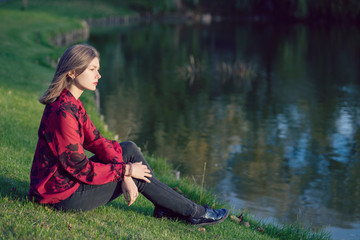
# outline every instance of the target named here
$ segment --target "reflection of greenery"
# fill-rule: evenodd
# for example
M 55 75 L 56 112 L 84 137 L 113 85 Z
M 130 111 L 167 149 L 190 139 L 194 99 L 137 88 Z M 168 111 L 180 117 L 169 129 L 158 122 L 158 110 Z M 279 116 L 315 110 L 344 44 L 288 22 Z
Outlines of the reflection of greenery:
M 185 65 L 186 66 L 178 67 L 178 72 L 180 76 L 184 79 L 189 80 L 189 84 L 192 85 L 194 82 L 196 78 L 198 78 L 201 73 L 203 68 L 200 62 L 195 62 L 194 56 L 190 55 L 190 63 Z
M 241 84 L 245 81 L 249 81 L 253 80 L 257 76 L 254 68 L 251 64 L 247 64 L 237 61 L 234 63 L 220 62 L 216 63 L 216 70 L 217 78 L 223 85 L 230 82 L 237 84 Z M 190 86 L 194 85 L 194 81 L 198 81 L 202 78 L 207 76 L 204 75 L 209 75 L 209 71 L 208 67 L 198 61 L 195 61 L 194 57 L 191 55 L 189 56 L 190 62 L 181 67 L 178 67 L 178 73 L 181 79 L 188 80 Z
M 342 98 L 338 98 L 336 83 L 341 76 L 346 75 L 347 79 L 342 81 L 343 85 L 354 84 L 359 75 L 356 65 L 359 61 L 350 49 L 358 49 L 359 45 L 355 40 L 359 33 L 353 29 L 348 29 L 354 38 L 345 38 L 340 35 L 343 29 L 314 29 L 301 26 L 276 26 L 259 24 L 250 26 L 188 26 L 155 25 L 116 29 L 116 33 L 94 35 L 91 40 L 102 51 L 103 77 L 102 92 L 107 92 L 102 107 L 110 126 L 124 138 L 133 138 L 143 147 L 169 159 L 182 170 L 193 176 L 199 184 L 205 161 L 207 165 L 206 185 L 214 185 L 230 174 L 231 179 L 226 184 L 237 190 L 236 194 L 245 200 L 256 202 L 260 196 L 266 196 L 279 209 L 276 214 L 279 219 L 313 218 L 330 209 L 354 210 L 349 215 L 354 216 L 359 213 L 359 192 L 355 184 L 339 185 L 342 180 L 359 183 L 360 177 L 356 172 L 345 170 L 359 167 L 356 161 L 359 137 L 358 132 L 350 136 L 348 145 L 343 145 L 350 150 L 345 152 L 348 161 L 334 164 L 336 152 L 331 142 L 334 136 L 334 122 L 340 119 L 339 107 L 344 99 L 350 100 L 350 95 L 344 92 Z M 247 84 L 237 85 L 229 83 L 222 85 L 216 78 L 216 62 L 232 63 L 237 61 L 257 65 L 258 76 Z M 191 53 L 208 71 L 190 86 L 177 75 L 176 67 L 188 64 Z M 324 202 L 325 210 L 309 205 L 310 211 L 298 216 L 299 197 L 308 197 L 313 194 L 320 194 L 319 200 L 311 199 L 310 203 Z M 353 119 L 350 123 L 356 129 L 356 116 L 349 113 L 359 111 L 354 107 L 347 111 Z M 334 175 L 328 173 L 338 168 L 343 170 Z M 350 200 L 351 205 L 340 194 Z
M 201 13 L 212 13 L 213 15 L 250 17 L 257 19 L 262 18 L 268 19 L 269 18 L 282 20 L 295 19 L 307 20 L 311 21 L 318 20 L 345 21 L 343 20 L 359 21 L 360 17 L 360 3 L 356 0 L 263 0 L 197 0 L 124 0 L 120 1 L 114 0 L 102 0 L 100 5 L 98 0 L 83 0 L 74 1 L 68 0 L 57 1 L 37 0 L 29 0 L 27 4 L 26 10 L 34 10 L 49 11 L 57 14 L 74 17 L 99 17 L 129 13 L 134 11 L 159 15 L 166 13 L 178 12 L 183 13 L 186 11 Z M 17 7 L 19 10 L 24 8 L 23 1 L 7 1 L 6 6 Z M 97 11 L 92 11 L 95 7 Z
M 247 64 L 240 62 L 236 62 L 232 64 L 230 63 L 222 62 L 216 64 L 216 69 L 218 73 L 219 77 L 219 78 L 223 83 L 229 81 L 240 81 L 244 80 L 246 81 L 250 81 L 256 77 L 256 73 L 254 68 L 251 64 Z

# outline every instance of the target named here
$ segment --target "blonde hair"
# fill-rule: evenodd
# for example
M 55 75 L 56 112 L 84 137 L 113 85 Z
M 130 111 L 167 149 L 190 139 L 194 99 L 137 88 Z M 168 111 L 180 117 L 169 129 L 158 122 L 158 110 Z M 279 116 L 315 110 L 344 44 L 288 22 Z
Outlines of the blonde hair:
M 56 99 L 64 89 L 69 87 L 72 83 L 73 79 L 67 75 L 70 71 L 75 71 L 75 77 L 79 76 L 88 66 L 92 60 L 96 57 L 100 57 L 99 53 L 94 47 L 87 45 L 82 44 L 78 44 L 70 47 L 66 50 L 60 59 L 58 63 L 57 68 L 52 81 L 50 85 L 43 95 L 38 101 L 43 104 L 53 103 Z

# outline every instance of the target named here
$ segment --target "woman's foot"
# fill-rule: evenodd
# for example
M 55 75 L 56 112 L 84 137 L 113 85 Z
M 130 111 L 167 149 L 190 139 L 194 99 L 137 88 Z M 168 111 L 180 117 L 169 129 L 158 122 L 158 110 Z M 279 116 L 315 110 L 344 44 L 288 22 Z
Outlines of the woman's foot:
M 219 223 L 223 221 L 228 217 L 229 213 L 226 209 L 213 209 L 206 205 L 205 208 L 205 214 L 200 217 L 192 217 L 188 219 L 188 222 L 194 225 L 202 226 L 205 225 L 211 225 Z

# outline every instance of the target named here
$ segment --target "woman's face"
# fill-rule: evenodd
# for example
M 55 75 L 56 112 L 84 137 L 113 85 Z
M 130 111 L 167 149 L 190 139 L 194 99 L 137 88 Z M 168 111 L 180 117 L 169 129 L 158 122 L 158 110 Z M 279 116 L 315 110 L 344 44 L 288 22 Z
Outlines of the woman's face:
M 78 89 L 82 91 L 86 89 L 87 90 L 95 91 L 98 83 L 98 80 L 102 77 L 99 73 L 100 66 L 99 59 L 100 58 L 95 57 L 90 63 L 86 69 L 80 75 L 75 78 L 75 85 Z

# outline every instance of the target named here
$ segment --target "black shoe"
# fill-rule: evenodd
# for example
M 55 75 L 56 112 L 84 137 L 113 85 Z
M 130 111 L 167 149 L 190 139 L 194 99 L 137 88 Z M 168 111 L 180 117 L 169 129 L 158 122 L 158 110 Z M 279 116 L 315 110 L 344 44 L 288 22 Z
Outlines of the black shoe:
M 205 213 L 203 216 L 199 217 L 192 217 L 188 219 L 188 222 L 194 225 L 202 226 L 203 225 L 210 225 L 219 223 L 223 221 L 228 217 L 229 213 L 226 209 L 217 209 L 215 210 L 206 205 L 205 208 Z
M 157 206 L 156 205 L 154 211 L 153 216 L 156 218 L 166 218 L 174 220 L 184 220 L 184 217 L 170 210 Z

